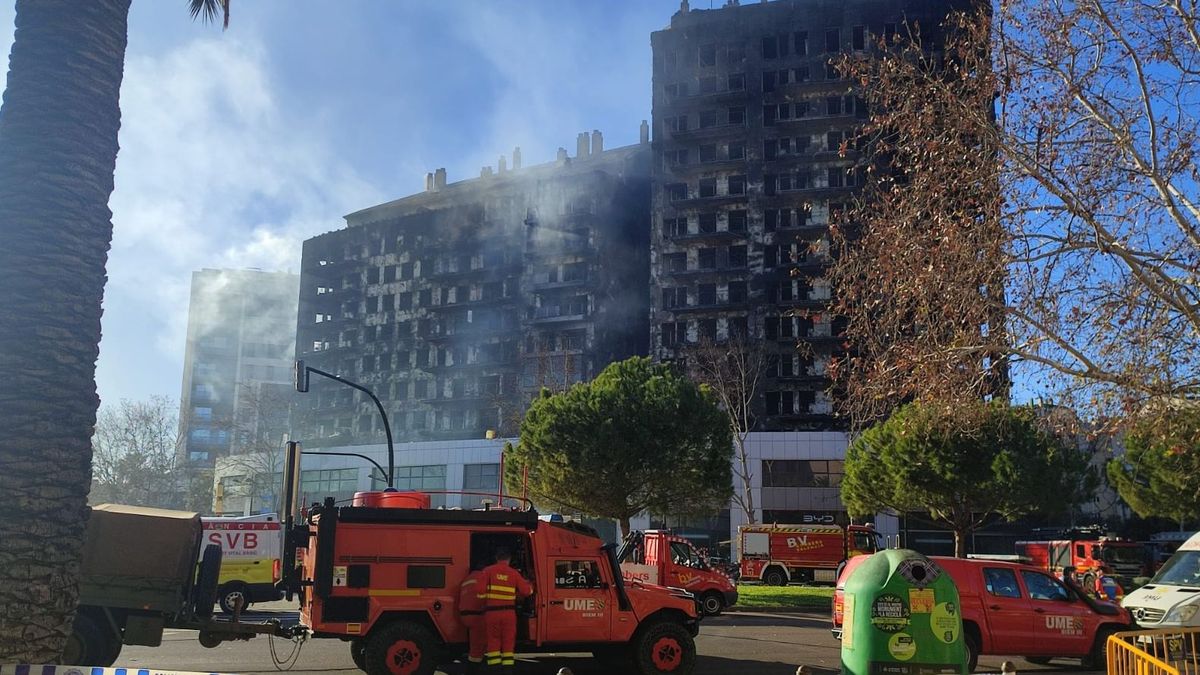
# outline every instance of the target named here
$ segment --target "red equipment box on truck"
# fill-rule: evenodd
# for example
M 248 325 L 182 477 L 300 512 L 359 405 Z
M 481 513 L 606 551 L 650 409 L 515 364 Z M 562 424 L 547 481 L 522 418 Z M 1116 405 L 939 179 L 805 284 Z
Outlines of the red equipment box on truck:
M 739 528 L 738 554 L 742 581 L 761 581 L 770 585 L 783 585 L 793 582 L 805 582 L 836 583 L 838 569 L 844 560 L 856 555 L 874 553 L 879 549 L 878 536 L 872 525 L 851 525 L 845 528 L 834 525 L 750 525 Z

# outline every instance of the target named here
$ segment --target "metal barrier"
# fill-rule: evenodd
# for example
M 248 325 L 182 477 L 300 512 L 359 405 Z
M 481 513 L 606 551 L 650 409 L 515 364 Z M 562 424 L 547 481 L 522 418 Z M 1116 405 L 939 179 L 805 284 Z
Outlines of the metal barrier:
M 1200 675 L 1200 628 L 1169 628 L 1165 629 L 1127 631 L 1116 633 L 1109 637 L 1106 647 L 1107 675 Z

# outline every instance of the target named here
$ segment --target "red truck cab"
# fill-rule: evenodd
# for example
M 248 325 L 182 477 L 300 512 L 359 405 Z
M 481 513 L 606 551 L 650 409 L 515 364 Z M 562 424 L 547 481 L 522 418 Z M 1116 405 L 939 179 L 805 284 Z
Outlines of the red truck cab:
M 980 655 L 1022 655 L 1033 663 L 1043 664 L 1057 657 L 1080 659 L 1087 666 L 1100 669 L 1105 667 L 1105 645 L 1109 634 L 1131 628 L 1133 621 L 1128 612 L 1115 604 L 1094 600 L 1077 587 L 1062 582 L 1045 571 L 1034 566 L 1000 561 L 932 556 L 933 561 L 949 574 L 958 588 L 970 670 L 974 670 Z M 842 632 L 844 585 L 850 575 L 868 556 L 859 556 L 848 561 L 839 578 L 833 605 L 833 633 L 839 639 Z
M 632 532 L 627 536 L 617 554 L 625 580 L 685 589 L 693 594 L 705 615 L 716 615 L 737 602 L 737 589 L 732 580 L 724 573 L 711 567 L 689 540 L 666 531 L 649 530 Z
M 1032 541 L 1020 541 L 1015 544 L 1017 553 L 1026 557 L 1036 566 L 1061 576 L 1072 575 L 1088 593 L 1097 592 L 1097 581 L 1105 576 L 1114 577 L 1123 588 L 1131 588 L 1133 580 L 1140 576 L 1147 576 L 1148 566 L 1147 555 L 1143 545 L 1129 540 L 1104 536 L 1098 536 L 1093 538 Z

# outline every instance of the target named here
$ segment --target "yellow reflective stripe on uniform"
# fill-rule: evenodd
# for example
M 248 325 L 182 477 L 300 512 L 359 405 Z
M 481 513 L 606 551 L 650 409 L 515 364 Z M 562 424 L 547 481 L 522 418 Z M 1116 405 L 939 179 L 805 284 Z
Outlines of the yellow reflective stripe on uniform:
M 489 593 L 481 596 L 480 597 L 484 599 L 499 600 L 511 600 L 515 601 L 516 597 L 515 595 L 497 594 L 493 594 Z
M 514 593 L 516 592 L 516 588 L 512 586 L 503 586 L 499 585 L 489 584 L 488 586 L 488 590 L 501 591 L 505 591 L 509 592 Z

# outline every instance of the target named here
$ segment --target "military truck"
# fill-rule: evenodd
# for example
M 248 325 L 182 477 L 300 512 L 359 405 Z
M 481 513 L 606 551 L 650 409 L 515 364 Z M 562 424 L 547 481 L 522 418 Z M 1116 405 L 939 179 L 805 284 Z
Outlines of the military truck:
M 201 643 L 213 647 L 222 640 L 247 639 L 262 632 L 285 636 L 291 631 L 275 622 L 242 624 L 235 615 L 233 621 L 217 621 L 212 618 L 222 555 L 219 545 L 209 545 L 202 551 L 202 525 L 198 513 L 108 504 L 92 507 L 82 559 L 79 607 L 63 658 L 64 664 L 108 667 L 116 661 L 123 644 L 160 646 L 165 627 L 199 630 Z

